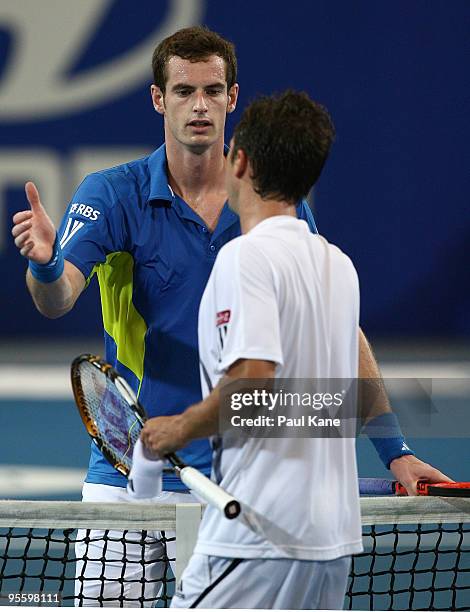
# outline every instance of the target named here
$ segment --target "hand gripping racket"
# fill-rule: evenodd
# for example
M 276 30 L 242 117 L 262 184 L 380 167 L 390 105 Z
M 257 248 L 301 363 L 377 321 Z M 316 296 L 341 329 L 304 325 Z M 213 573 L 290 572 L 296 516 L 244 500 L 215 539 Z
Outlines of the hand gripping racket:
M 108 461 L 120 472 L 127 477 L 131 469 L 133 450 L 147 417 L 145 410 L 126 380 L 111 366 L 97 356 L 83 353 L 74 360 L 71 367 L 71 379 L 76 404 L 87 431 Z M 186 465 L 176 454 L 172 453 L 164 457 L 172 465 L 184 484 L 203 500 L 221 510 L 228 519 L 236 518 L 241 512 L 240 503 L 203 474 L 196 469 Z
M 450 483 L 446 482 L 440 483 L 430 483 L 426 481 L 418 481 L 417 486 L 417 492 L 418 496 L 464 497 L 470 497 L 470 482 L 464 482 Z M 359 491 L 361 495 L 374 495 L 376 496 L 389 495 L 407 496 L 406 489 L 399 482 L 391 480 L 371 478 L 359 478 Z

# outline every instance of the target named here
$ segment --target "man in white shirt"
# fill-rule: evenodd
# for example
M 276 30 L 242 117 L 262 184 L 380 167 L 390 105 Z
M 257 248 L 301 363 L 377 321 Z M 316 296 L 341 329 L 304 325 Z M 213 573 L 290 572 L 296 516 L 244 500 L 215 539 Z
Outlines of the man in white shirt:
M 326 111 L 304 94 L 288 92 L 277 98 L 261 98 L 248 107 L 234 133 L 226 176 L 230 206 L 240 215 L 242 234 L 221 249 L 202 298 L 199 314 L 199 347 L 204 400 L 172 421 L 172 447 L 179 446 L 183 438 L 216 433 L 220 387 L 218 383 L 225 374 L 232 379 L 323 379 L 332 378 L 353 379 L 358 376 L 359 290 L 356 272 L 349 258 L 323 238 L 310 232 L 306 223 L 295 218 L 295 201 L 307 194 L 319 176 L 333 141 L 334 129 Z M 214 476 L 220 485 L 241 501 L 245 518 L 231 522 L 211 507 L 205 511 L 196 548 L 173 600 L 172 607 L 266 608 L 323 609 L 342 607 L 351 555 L 362 550 L 354 438 L 285 438 L 239 437 L 228 430 L 217 442 Z M 144 427 L 142 442 L 154 451 L 161 452 L 166 418 L 157 418 Z

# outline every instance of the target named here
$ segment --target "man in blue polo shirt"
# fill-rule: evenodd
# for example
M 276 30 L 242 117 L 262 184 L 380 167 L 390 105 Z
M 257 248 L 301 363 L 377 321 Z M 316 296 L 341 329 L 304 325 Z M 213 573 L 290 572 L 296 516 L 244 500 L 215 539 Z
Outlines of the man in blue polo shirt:
M 17 247 L 30 261 L 27 283 L 36 306 L 46 316 L 55 318 L 69 311 L 93 274 L 97 275 L 100 288 L 107 360 L 128 379 L 150 416 L 175 414 L 201 398 L 197 344 L 197 316 L 200 299 L 218 252 L 225 243 L 240 234 L 239 218 L 227 207 L 224 177 L 225 158 L 224 131 L 226 114 L 235 110 L 238 92 L 234 45 L 204 28 L 187 28 L 163 41 L 156 49 L 153 58 L 154 83 L 151 92 L 154 109 L 164 116 L 165 143 L 148 157 L 87 176 L 75 193 L 57 234 L 40 202 L 36 187 L 29 182 L 25 189 L 32 209 L 15 215 L 13 233 Z M 125 478 L 106 461 L 96 446 L 92 445 L 91 458 L 83 493 L 84 501 L 127 501 Z M 125 594 L 128 605 L 143 603 L 154 595 L 155 585 L 122 584 L 112 579 L 121 576 L 119 562 L 123 555 L 122 544 L 108 542 L 106 576 L 111 579 L 105 586 L 100 603 L 117 605 L 119 597 Z M 101 590 L 103 563 L 88 561 L 84 569 L 86 578 L 97 578 L 76 583 L 78 602 L 94 605 Z M 191 442 L 181 454 L 185 461 L 209 475 L 211 464 L 211 450 L 208 440 Z M 178 478 L 170 473 L 164 475 L 162 503 L 192 501 Z M 316 232 L 314 219 L 306 202 L 299 202 L 297 213 Z M 127 580 L 139 580 L 142 566 L 128 564 L 126 575 Z M 149 553 L 156 557 L 161 546 L 157 534 L 148 541 Z M 102 543 L 89 545 L 88 556 L 101 557 Z M 146 568 L 146 576 L 155 578 L 162 569 L 157 566 L 153 575 Z M 85 553 L 85 544 L 78 544 L 78 557 Z M 127 545 L 126 558 L 132 557 L 133 547 Z M 142 555 L 139 543 L 135 548 L 136 559 Z
M 33 183 L 26 183 L 26 193 L 31 209 L 15 214 L 12 233 L 20 253 L 29 259 L 27 284 L 39 312 L 50 318 L 58 318 L 70 310 L 94 273 L 98 274 L 101 296 L 107 360 L 130 381 L 150 416 L 177 414 L 201 398 L 197 346 L 197 316 L 200 299 L 220 247 L 240 233 L 238 217 L 227 207 L 224 177 L 224 130 L 226 114 L 235 110 L 238 92 L 234 45 L 205 28 L 195 27 L 179 31 L 157 45 L 152 62 L 154 77 L 151 93 L 154 109 L 164 117 L 165 143 L 150 156 L 87 176 L 73 197 L 57 235 Z M 82 605 L 119 605 L 125 596 L 125 605 L 149 605 L 159 583 L 140 583 L 142 564 L 127 563 L 121 580 L 123 548 L 119 541 L 104 545 L 97 542 L 77 545 L 79 557 L 88 549 L 97 559 L 106 555 L 106 579 L 101 560 L 85 563 L 85 579 L 77 582 L 77 601 Z M 85 501 L 127 501 L 124 478 L 108 464 L 94 445 L 83 493 Z M 207 440 L 196 440 L 182 451 L 183 460 L 209 474 L 212 454 Z M 192 500 L 176 477 L 165 474 L 161 501 L 167 504 Z M 364 376 L 378 377 L 378 370 L 365 338 L 361 336 L 360 355 Z M 402 482 L 412 487 L 416 470 L 407 460 L 420 463 L 414 457 L 402 457 Z M 147 539 L 146 553 L 156 558 L 164 552 L 157 533 Z M 296 213 L 316 232 L 314 220 L 306 203 L 299 202 Z M 126 559 L 141 558 L 141 546 L 137 534 L 135 547 L 126 545 Z M 146 578 L 159 578 L 162 563 L 144 569 Z M 399 449 L 396 458 L 409 453 Z

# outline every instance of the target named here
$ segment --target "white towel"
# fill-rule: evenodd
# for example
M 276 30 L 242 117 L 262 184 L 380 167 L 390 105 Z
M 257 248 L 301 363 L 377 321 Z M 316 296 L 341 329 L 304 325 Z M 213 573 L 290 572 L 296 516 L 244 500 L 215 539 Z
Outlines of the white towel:
M 165 463 L 161 460 L 151 456 L 146 449 L 139 438 L 134 447 L 132 467 L 128 479 L 127 491 L 131 497 L 138 499 L 145 499 L 155 497 L 161 494 L 162 490 L 162 473 Z

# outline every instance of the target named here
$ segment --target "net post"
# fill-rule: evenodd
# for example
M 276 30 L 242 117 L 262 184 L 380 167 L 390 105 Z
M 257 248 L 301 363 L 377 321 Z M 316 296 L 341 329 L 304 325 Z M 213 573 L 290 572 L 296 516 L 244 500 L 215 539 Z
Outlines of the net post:
M 193 552 L 197 539 L 199 527 L 201 521 L 203 506 L 197 503 L 185 503 L 183 504 L 176 504 L 176 556 L 175 573 L 176 585 L 178 585 L 182 574 Z

